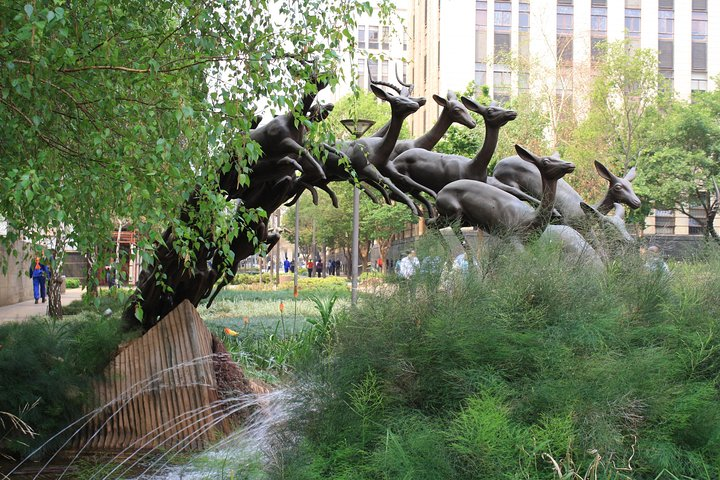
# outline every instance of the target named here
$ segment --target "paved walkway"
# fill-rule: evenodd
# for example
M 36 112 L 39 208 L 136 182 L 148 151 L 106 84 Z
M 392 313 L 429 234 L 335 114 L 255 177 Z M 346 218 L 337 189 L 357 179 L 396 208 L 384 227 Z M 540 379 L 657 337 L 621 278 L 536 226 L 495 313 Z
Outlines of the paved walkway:
M 15 322 L 22 321 L 33 316 L 42 316 L 47 314 L 47 303 L 41 303 L 35 304 L 34 298 L 31 300 L 17 303 L 13 305 L 9 305 L 0 307 L 0 323 Z M 67 305 L 72 302 L 81 298 L 82 294 L 82 290 L 78 288 L 76 289 L 67 289 L 61 299 L 63 305 Z

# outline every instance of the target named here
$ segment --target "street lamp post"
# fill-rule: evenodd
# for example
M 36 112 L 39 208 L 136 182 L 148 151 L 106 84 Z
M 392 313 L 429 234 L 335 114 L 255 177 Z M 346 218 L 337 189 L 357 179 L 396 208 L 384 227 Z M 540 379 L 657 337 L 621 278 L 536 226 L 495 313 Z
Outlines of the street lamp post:
M 359 188 L 355 185 L 353 195 L 353 217 L 352 240 L 352 258 L 351 277 L 352 281 L 351 294 L 351 299 L 352 305 L 357 305 L 357 300 L 359 249 L 359 200 L 360 192 Z M 363 136 L 375 122 L 371 120 L 351 119 L 340 120 L 343 125 L 356 140 Z

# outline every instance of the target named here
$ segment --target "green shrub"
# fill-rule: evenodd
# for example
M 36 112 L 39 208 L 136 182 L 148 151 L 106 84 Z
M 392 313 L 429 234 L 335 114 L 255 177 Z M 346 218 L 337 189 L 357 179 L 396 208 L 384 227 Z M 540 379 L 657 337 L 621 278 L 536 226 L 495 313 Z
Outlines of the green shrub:
M 234 285 L 248 285 L 258 283 L 260 283 L 260 275 L 256 273 L 236 273 L 231 282 Z M 262 273 L 262 283 L 271 283 L 271 277 L 270 273 Z
M 28 452 L 39 445 L 78 417 L 91 396 L 90 382 L 94 375 L 100 372 L 113 356 L 119 343 L 129 337 L 121 331 L 118 317 L 106 317 L 93 312 L 84 314 L 58 321 L 47 318 L 32 319 L 25 322 L 0 325 L 0 410 L 15 415 L 28 424 L 38 435 L 32 439 L 11 431 L 8 435 L 0 435 L 0 451 L 17 457 Z M 57 438 L 50 447 L 63 439 Z
M 65 279 L 66 288 L 73 289 L 80 288 L 81 286 L 81 279 L 77 278 L 70 277 Z
M 304 380 L 296 395 L 297 404 L 312 407 L 297 409 L 288 425 L 292 436 L 303 439 L 286 453 L 287 462 L 280 470 L 301 472 L 291 478 L 433 478 L 424 472 L 437 472 L 435 478 L 608 478 L 612 479 L 715 478 L 720 470 L 718 447 L 720 436 L 720 253 L 712 251 L 694 261 L 677 265 L 670 276 L 647 270 L 640 255 L 622 252 L 603 270 L 598 271 L 566 260 L 554 246 L 530 245 L 522 253 L 503 243 L 486 248 L 468 272 L 421 270 L 409 281 L 398 282 L 394 295 L 365 297 L 356 310 L 338 316 L 331 358 L 296 373 Z M 431 448 L 441 457 L 421 469 L 421 452 Z M 417 430 L 397 420 L 418 418 Z

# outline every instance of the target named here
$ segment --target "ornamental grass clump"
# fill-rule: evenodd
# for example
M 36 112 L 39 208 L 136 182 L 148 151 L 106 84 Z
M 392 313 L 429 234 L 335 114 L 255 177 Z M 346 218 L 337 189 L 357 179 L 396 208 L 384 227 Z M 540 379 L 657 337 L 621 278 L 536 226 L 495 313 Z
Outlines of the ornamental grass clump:
M 328 360 L 298 371 L 304 387 L 297 389 L 297 407 L 288 426 L 294 439 L 278 468 L 286 478 L 523 478 L 538 479 L 581 478 L 656 479 L 660 474 L 673 478 L 716 478 L 720 472 L 720 397 L 718 393 L 720 374 L 720 254 L 712 250 L 682 264 L 672 264 L 670 275 L 649 268 L 639 253 L 618 253 L 603 270 L 568 261 L 556 247 L 531 243 L 522 253 L 499 242 L 481 252 L 465 271 L 451 271 L 444 260 L 441 268 L 422 270 L 407 281 L 397 280 L 397 294 L 363 298 L 356 312 L 338 317 L 333 351 Z M 358 390 L 370 386 L 379 408 L 357 409 Z

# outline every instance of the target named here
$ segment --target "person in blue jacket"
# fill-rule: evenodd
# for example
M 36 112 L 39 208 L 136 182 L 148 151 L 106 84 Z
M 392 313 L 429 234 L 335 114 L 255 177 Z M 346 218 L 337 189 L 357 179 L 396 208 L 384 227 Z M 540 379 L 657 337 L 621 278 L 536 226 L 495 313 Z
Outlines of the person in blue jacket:
M 31 265 L 30 274 L 33 280 L 33 287 L 35 301 L 36 305 L 41 297 L 43 304 L 46 300 L 46 279 L 50 277 L 50 271 L 47 265 L 46 265 L 40 261 L 40 257 L 36 257 L 33 265 Z

